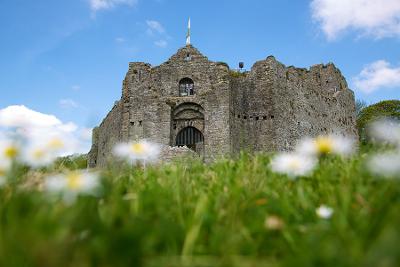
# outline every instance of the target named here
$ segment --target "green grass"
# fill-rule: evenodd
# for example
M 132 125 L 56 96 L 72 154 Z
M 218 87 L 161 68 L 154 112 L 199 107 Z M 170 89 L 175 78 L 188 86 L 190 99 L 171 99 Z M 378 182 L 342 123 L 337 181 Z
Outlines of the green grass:
M 80 198 L 71 206 L 50 199 L 40 189 L 41 173 L 35 179 L 40 182 L 29 184 L 32 174 L 25 169 L 16 169 L 13 182 L 0 189 L 0 266 L 41 266 L 97 266 L 101 267 L 116 266 L 188 266 L 192 267 L 224 266 L 228 267 L 265 266 L 358 266 L 384 267 L 400 265 L 400 181 L 376 178 L 366 172 L 363 159 L 366 155 L 361 154 L 351 159 L 325 158 L 312 176 L 294 180 L 272 173 L 268 167 L 269 157 L 264 155 L 250 156 L 243 154 L 236 160 L 221 160 L 209 166 L 196 162 L 141 169 L 117 165 L 103 171 L 103 192 L 100 198 L 86 196 Z M 279 216 L 284 222 L 283 228 L 278 230 L 267 229 L 264 224 L 266 217 L 271 215 Z M 332 218 L 327 220 L 316 217 L 315 211 L 322 203 L 335 209 Z

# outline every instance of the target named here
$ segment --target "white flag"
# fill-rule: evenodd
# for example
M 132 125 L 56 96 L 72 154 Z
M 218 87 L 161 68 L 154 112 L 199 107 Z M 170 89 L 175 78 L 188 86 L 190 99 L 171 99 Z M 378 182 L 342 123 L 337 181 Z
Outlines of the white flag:
M 186 39 L 186 45 L 190 45 L 191 43 L 191 32 L 190 34 L 191 24 L 190 19 L 189 17 L 188 25 L 188 29 Z

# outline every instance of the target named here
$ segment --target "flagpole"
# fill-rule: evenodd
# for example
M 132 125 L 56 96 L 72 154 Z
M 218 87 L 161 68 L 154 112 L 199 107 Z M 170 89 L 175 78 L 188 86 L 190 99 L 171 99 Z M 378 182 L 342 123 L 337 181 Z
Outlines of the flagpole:
M 191 43 L 191 23 L 190 18 L 189 16 L 188 27 L 186 38 L 186 45 L 190 45 Z

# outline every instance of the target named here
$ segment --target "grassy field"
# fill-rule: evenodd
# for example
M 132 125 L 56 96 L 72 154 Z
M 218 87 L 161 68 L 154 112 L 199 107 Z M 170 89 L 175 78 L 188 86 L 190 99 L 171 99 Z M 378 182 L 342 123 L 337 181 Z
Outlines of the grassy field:
M 244 154 L 235 160 L 222 159 L 209 166 L 196 162 L 180 163 L 143 169 L 119 165 L 115 165 L 102 172 L 102 190 L 99 196 L 81 196 L 72 204 L 67 204 L 43 192 L 41 182 L 45 172 L 51 173 L 55 170 L 32 172 L 26 168 L 14 166 L 11 181 L 0 189 L 0 266 L 12 267 L 33 266 L 101 266 L 192 266 L 231 266 L 369 266 L 373 267 L 400 266 L 400 180 L 374 177 L 367 172 L 364 163 L 365 154 L 361 153 L 349 159 L 330 157 L 322 159 L 313 175 L 294 180 L 271 172 L 268 166 L 270 159 L 268 155 L 251 156 Z M 317 216 L 316 210 L 321 204 L 333 208 L 333 216 L 324 219 Z M 69 162 L 66 166 L 75 166 Z

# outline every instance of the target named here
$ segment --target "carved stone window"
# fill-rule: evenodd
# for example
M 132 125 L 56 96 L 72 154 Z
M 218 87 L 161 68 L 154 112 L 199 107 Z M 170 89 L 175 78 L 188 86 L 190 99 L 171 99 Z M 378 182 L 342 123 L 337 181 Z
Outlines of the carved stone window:
M 189 78 L 183 78 L 179 83 L 179 95 L 182 96 L 190 96 L 194 95 L 194 81 Z

